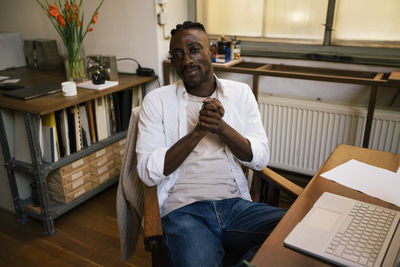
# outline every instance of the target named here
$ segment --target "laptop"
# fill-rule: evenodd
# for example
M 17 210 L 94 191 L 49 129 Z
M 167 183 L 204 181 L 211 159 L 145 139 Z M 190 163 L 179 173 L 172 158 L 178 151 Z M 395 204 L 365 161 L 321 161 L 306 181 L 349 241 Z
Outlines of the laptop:
M 60 83 L 46 83 L 48 84 L 43 84 L 36 86 L 28 87 L 5 92 L 4 91 L 4 95 L 15 97 L 24 100 L 29 100 L 38 97 L 62 91 Z
M 312 208 L 307 214 L 296 226 L 286 238 L 283 242 L 286 246 L 325 260 L 336 265 L 347 266 L 357 266 L 361 267 L 370 266 L 400 266 L 400 212 L 395 210 L 389 209 L 330 193 L 324 192 L 316 202 Z

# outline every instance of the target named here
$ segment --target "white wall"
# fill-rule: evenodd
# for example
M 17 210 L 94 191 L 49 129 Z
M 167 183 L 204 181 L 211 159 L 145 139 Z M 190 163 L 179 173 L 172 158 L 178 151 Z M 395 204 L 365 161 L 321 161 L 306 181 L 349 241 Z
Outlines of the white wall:
M 187 0 L 175 0 L 173 1 L 169 1 L 165 6 L 164 11 L 167 15 L 167 20 L 165 26 L 165 34 L 161 26 L 157 25 L 158 48 L 159 58 L 159 70 L 160 70 L 159 74 L 162 81 L 162 61 L 167 58 L 169 49 L 169 43 L 170 39 L 163 38 L 170 35 L 171 29 L 175 28 L 177 24 L 181 23 L 186 20 L 187 16 Z M 158 14 L 161 10 L 160 6 L 156 4 L 156 12 Z M 156 3 L 159 1 L 155 0 Z
M 99 11 L 98 22 L 94 27 L 93 31 L 88 33 L 83 42 L 85 55 L 98 54 L 115 55 L 117 58 L 128 57 L 138 60 L 142 66 L 154 68 L 156 72 L 160 72 L 158 41 L 156 19 L 155 5 L 154 1 L 132 0 L 105 0 L 103 5 Z M 41 38 L 50 39 L 56 39 L 58 42 L 59 51 L 63 52 L 63 45 L 61 40 L 44 12 L 34 0 L 1 0 L 0 13 L 0 31 L 15 32 L 21 33 L 23 39 L 37 39 Z M 93 0 L 89 1 L 84 1 L 83 8 L 85 12 L 86 24 L 92 13 L 100 1 L 98 0 Z M 136 71 L 137 66 L 135 62 L 131 61 L 122 61 L 118 63 L 119 71 L 132 73 Z
M 157 24 L 157 13 L 161 11 L 157 0 L 105 0 L 99 12 L 98 22 L 95 26 L 93 31 L 88 33 L 83 43 L 85 55 L 98 54 L 114 55 L 118 58 L 129 57 L 136 59 L 144 67 L 151 67 L 162 78 L 162 60 L 167 57 L 169 48 L 169 39 L 164 38 L 162 27 Z M 23 39 L 53 39 L 57 40 L 60 53 L 64 51 L 62 42 L 49 20 L 40 7 L 34 0 L 0 0 L 0 31 L 21 33 Z M 167 16 L 167 22 L 165 26 L 165 35 L 169 35 L 170 31 L 175 25 L 187 19 L 187 0 L 176 0 L 167 2 L 165 9 Z M 135 73 L 137 67 L 136 63 L 132 61 L 119 61 L 118 71 Z M 83 7 L 88 20 L 100 0 L 84 1 Z M 157 86 L 153 84 L 150 89 Z

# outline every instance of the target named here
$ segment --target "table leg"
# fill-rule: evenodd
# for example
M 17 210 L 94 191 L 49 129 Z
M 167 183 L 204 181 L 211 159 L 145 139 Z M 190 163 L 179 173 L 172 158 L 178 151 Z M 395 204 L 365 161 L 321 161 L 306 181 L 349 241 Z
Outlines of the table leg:
M 370 95 L 368 109 L 367 118 L 365 127 L 363 143 L 362 147 L 364 148 L 368 148 L 371 130 L 373 117 L 374 113 L 376 100 L 377 92 L 377 88 L 376 86 L 372 86 L 370 91 Z

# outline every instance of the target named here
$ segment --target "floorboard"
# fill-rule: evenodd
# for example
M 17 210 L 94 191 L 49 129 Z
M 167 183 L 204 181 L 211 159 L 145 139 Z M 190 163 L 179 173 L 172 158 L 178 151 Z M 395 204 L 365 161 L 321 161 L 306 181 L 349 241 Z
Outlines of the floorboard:
M 55 220 L 56 233 L 51 236 L 43 235 L 42 223 L 38 220 L 32 219 L 27 223 L 22 225 L 17 222 L 14 214 L 0 208 L 0 261 L 2 266 L 39 266 L 43 267 L 64 266 L 104 266 L 121 267 L 125 266 L 136 267 L 144 267 L 151 266 L 151 255 L 144 250 L 143 240 L 140 236 L 137 250 L 128 262 L 120 262 L 120 248 L 115 206 L 116 184 L 82 204 L 61 216 Z

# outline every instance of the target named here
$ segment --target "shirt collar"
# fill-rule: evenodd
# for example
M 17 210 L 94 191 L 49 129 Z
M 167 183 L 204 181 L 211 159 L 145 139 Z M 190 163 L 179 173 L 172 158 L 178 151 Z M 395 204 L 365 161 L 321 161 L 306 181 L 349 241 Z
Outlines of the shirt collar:
M 185 98 L 187 97 L 187 93 L 186 89 L 182 80 L 179 80 L 177 83 L 177 93 L 178 97 L 181 97 Z M 216 82 L 216 90 L 218 90 L 219 95 L 223 96 L 225 95 L 225 91 L 224 87 L 221 82 L 219 78 L 214 74 L 214 75 Z

